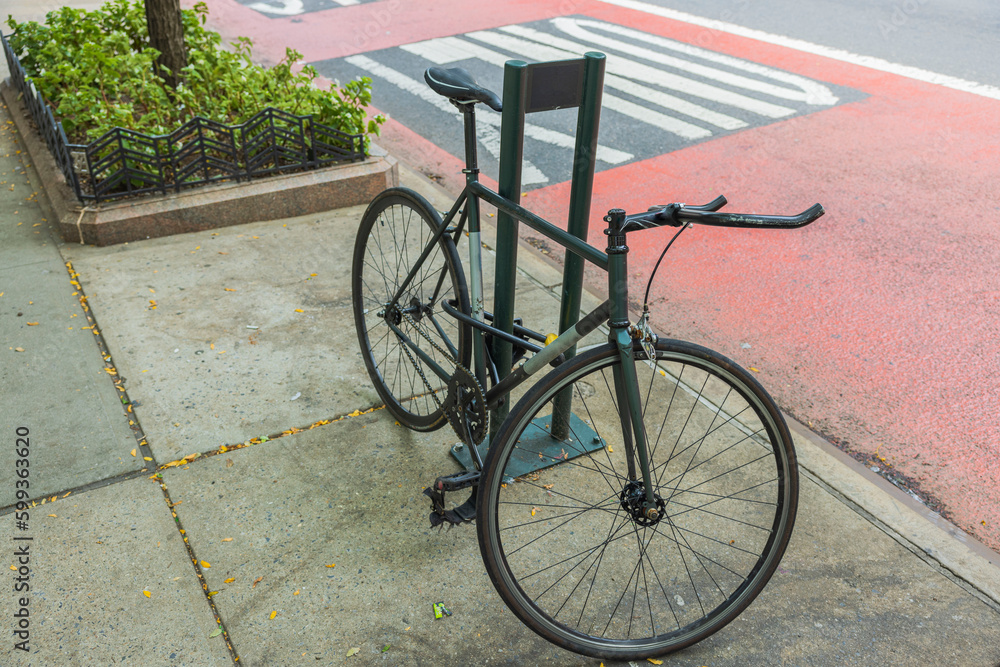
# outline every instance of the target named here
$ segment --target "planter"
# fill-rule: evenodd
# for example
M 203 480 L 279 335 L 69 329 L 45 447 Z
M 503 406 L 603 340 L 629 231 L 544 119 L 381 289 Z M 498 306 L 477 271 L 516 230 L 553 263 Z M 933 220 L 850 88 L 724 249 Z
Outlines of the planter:
M 169 135 L 153 136 L 118 128 L 88 145 L 70 144 L 61 126 L 22 68 L 5 37 L 0 35 L 12 78 L 0 88 L 41 181 L 63 239 L 74 242 L 104 245 L 264 220 L 298 216 L 368 202 L 382 189 L 398 184 L 397 163 L 373 145 L 372 156 L 365 156 L 362 135 L 350 135 L 314 122 L 307 116 L 297 116 L 269 107 L 241 125 L 229 126 L 195 117 Z
M 298 116 L 270 107 L 261 111 L 241 125 L 227 125 L 196 116 L 168 135 L 150 135 L 122 128 L 116 128 L 87 145 L 69 143 L 62 126 L 25 72 L 5 35 L 0 35 L 14 88 L 20 93 L 29 113 L 68 183 L 82 203 L 110 201 L 148 193 L 165 194 L 212 183 L 250 180 L 275 174 L 314 169 L 339 163 L 365 160 L 363 134 L 352 135 L 313 121 L 311 116 Z

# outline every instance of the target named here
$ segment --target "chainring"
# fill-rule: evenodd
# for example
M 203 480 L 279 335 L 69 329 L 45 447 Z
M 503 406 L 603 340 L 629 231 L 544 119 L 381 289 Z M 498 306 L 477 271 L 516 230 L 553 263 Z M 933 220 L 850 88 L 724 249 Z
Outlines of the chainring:
M 466 424 L 473 443 L 465 443 L 477 445 L 483 442 L 488 431 L 489 418 L 483 389 L 473 374 L 462 365 L 457 365 L 454 373 L 447 383 L 448 392 L 443 407 L 449 423 L 457 435 L 465 442 L 466 436 Z

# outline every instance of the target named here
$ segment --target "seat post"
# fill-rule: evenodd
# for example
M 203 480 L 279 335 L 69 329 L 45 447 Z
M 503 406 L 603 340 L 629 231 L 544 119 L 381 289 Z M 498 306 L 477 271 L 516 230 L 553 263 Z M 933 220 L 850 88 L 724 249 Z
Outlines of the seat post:
M 464 135 L 465 143 L 466 168 L 464 172 L 466 175 L 467 184 L 478 181 L 478 160 L 477 153 L 478 145 L 476 128 L 475 109 L 475 103 L 455 103 L 458 108 L 462 111 L 465 131 Z
M 469 245 L 469 280 L 470 300 L 473 318 L 480 322 L 485 322 L 485 298 L 482 271 L 482 256 L 479 198 L 470 194 L 466 200 L 466 213 L 468 221 Z M 463 113 L 465 132 L 465 145 L 466 167 L 463 171 L 466 176 L 467 187 L 473 183 L 478 182 L 477 139 L 474 103 L 459 103 L 452 101 Z M 473 370 L 477 380 L 482 387 L 487 387 L 488 372 L 487 367 L 486 351 L 483 344 L 475 340 L 473 344 Z

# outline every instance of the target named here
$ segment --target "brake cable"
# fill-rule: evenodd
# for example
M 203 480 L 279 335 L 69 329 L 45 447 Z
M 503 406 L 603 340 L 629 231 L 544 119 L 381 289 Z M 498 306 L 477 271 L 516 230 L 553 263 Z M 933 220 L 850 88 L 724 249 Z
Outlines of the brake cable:
M 693 225 L 689 223 L 682 225 L 674 235 L 664 249 L 654 267 L 647 284 L 643 301 L 643 313 L 649 313 L 648 301 L 651 285 L 658 269 L 667 252 L 683 231 L 684 231 Z

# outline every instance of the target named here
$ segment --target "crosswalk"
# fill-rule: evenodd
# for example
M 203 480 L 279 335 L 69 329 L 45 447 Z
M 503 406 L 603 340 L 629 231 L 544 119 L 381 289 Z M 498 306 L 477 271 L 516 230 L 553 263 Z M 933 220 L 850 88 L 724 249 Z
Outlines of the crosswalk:
M 317 64 L 320 71 L 331 78 L 365 75 L 375 80 L 376 106 L 404 122 L 428 123 L 426 114 L 450 125 L 461 122 L 461 114 L 444 99 L 431 91 L 423 80 L 423 71 L 430 65 L 467 67 L 485 86 L 500 92 L 504 62 L 513 59 L 538 62 L 577 58 L 587 51 L 599 50 L 607 54 L 601 141 L 597 154 L 599 169 L 643 159 L 728 133 L 774 122 L 841 104 L 844 90 L 801 76 L 635 29 L 587 17 L 569 16 L 436 38 Z M 566 122 L 550 122 L 543 113 L 527 117 L 523 185 L 537 187 L 562 178 L 566 170 L 554 167 L 553 149 L 573 151 L 574 139 Z M 485 112 L 478 115 L 480 145 L 495 159 L 499 158 L 499 115 Z M 461 150 L 448 149 L 460 156 Z

